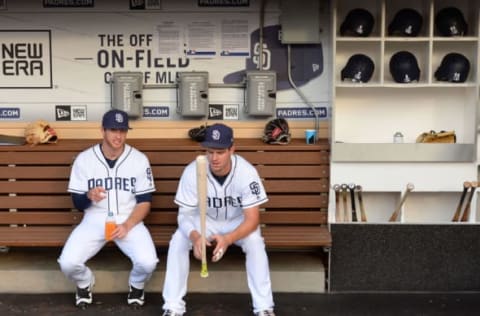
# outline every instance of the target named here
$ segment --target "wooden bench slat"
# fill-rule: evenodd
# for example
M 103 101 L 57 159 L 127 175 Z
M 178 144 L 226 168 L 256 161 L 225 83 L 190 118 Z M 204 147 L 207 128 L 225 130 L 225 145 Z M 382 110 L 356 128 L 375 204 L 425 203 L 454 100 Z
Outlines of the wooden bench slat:
M 327 179 L 323 179 L 299 180 L 293 180 L 265 180 L 263 184 L 264 184 L 265 189 L 269 194 L 274 193 L 292 193 L 296 192 L 301 193 L 312 193 L 329 192 L 329 184 Z
M 290 178 L 327 178 L 329 175 L 329 166 L 308 165 L 304 166 L 303 165 L 292 167 L 277 166 L 261 165 L 256 165 L 256 168 L 259 174 L 263 178 L 281 178 L 285 179 Z
M 52 193 L 57 194 L 60 192 L 67 192 L 68 181 L 18 181 L 0 182 L 0 193 Z
M 68 179 L 70 175 L 71 166 L 56 166 L 52 167 L 48 166 L 24 166 L 20 165 L 15 167 L 10 167 L 0 166 L 0 179 Z
M 78 224 L 83 217 L 83 212 L 74 211 L 76 212 L 68 211 L 23 211 L 7 212 L 3 211 L 5 212 L 0 212 L 0 224 L 4 224 L 31 225 L 47 224 L 56 225 L 71 225 Z

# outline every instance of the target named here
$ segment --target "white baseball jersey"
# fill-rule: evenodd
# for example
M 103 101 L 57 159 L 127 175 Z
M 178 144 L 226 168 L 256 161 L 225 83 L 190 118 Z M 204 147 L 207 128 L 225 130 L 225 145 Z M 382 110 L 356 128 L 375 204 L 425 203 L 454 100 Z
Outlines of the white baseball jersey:
M 79 154 L 75 160 L 72 169 L 68 188 L 68 192 L 80 194 L 84 194 L 94 187 L 102 187 L 106 189 L 107 193 L 107 197 L 99 202 L 91 205 L 85 212 L 105 213 L 106 210 L 111 210 L 115 215 L 128 216 L 132 212 L 137 202 L 135 196 L 155 191 L 155 186 L 149 161 L 145 154 L 126 144 L 123 152 L 116 162 L 114 167 L 110 168 L 101 151 L 100 144 L 97 144 Z
M 265 190 L 256 169 L 242 157 L 237 155 L 231 155 L 232 169 L 223 184 L 218 183 L 209 169 L 207 175 L 207 204 L 207 216 L 213 220 L 222 221 L 228 221 L 243 215 L 243 210 L 264 203 L 268 200 Z M 180 211 L 191 211 L 196 210 L 198 205 L 196 179 L 196 164 L 194 160 L 185 169 L 180 181 L 175 199 L 175 203 L 180 206 Z

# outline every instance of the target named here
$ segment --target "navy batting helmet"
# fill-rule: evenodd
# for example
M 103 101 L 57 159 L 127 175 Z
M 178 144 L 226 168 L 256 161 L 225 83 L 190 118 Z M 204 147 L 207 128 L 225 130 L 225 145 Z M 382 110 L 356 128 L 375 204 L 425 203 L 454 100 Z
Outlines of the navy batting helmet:
M 360 82 L 364 83 L 369 81 L 373 75 L 374 69 L 374 63 L 371 58 L 363 54 L 355 54 L 350 57 L 346 65 L 341 71 L 341 80 L 344 81 L 344 79 L 349 79 L 353 82 Z
M 460 83 L 465 82 L 468 76 L 470 68 L 470 63 L 468 59 L 464 55 L 457 53 L 450 53 L 445 55 L 440 65 L 435 73 L 435 78 L 440 81 L 456 82 Z
M 388 35 L 398 35 L 403 36 L 414 37 L 418 35 L 422 27 L 423 19 L 420 13 L 413 9 L 409 8 L 404 8 L 396 13 L 388 28 Z
M 463 14 L 458 8 L 454 7 L 446 7 L 437 12 L 435 19 L 435 24 L 439 33 L 443 36 L 462 36 L 467 34 L 468 29 L 468 25 L 464 18 Z
M 420 69 L 418 65 L 416 57 L 411 53 L 407 51 L 401 51 L 396 53 L 391 57 L 389 65 L 391 74 L 395 82 L 400 83 L 409 83 L 414 81 L 418 81 L 420 76 Z
M 351 36 L 368 37 L 371 33 L 373 29 L 374 23 L 374 18 L 372 14 L 368 10 L 361 8 L 357 8 L 350 11 L 341 25 L 340 30 L 340 34 L 343 36 Z

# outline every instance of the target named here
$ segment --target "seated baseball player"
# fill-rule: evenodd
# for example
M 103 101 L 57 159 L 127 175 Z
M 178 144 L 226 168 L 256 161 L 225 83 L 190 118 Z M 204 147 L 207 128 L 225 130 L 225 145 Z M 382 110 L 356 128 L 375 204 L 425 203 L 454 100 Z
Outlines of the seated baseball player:
M 155 189 L 153 176 L 148 158 L 138 150 L 126 144 L 127 133 L 130 128 L 127 113 L 119 110 L 110 110 L 103 115 L 101 132 L 103 137 L 102 142 L 85 150 L 76 157 L 72 167 L 68 189 L 72 195 L 74 207 L 85 212 L 80 224 L 73 230 L 65 244 L 58 260 L 61 270 L 76 286 L 76 305 L 83 308 L 93 303 L 92 291 L 95 281 L 93 272 L 85 263 L 94 256 L 111 240 L 132 261 L 132 268 L 129 277 L 129 289 L 127 304 L 142 306 L 144 302 L 144 287 L 156 267 L 158 260 L 153 240 L 143 221 L 150 210 L 152 194 Z M 114 217 L 113 231 L 109 231 L 106 224 L 107 214 Z
M 238 245 L 246 255 L 247 280 L 253 303 L 253 314 L 258 315 L 274 316 L 274 304 L 272 294 L 268 259 L 259 225 L 259 206 L 268 200 L 267 196 L 256 169 L 242 157 L 234 153 L 235 149 L 232 128 L 222 124 L 215 124 L 208 127 L 205 134 L 205 139 L 201 144 L 205 149 L 208 162 L 207 184 L 206 245 L 213 247 L 211 261 L 216 262 L 226 253 L 231 245 Z M 195 259 L 202 260 L 202 240 L 196 181 L 196 164 L 194 160 L 185 169 L 181 177 L 174 202 L 179 206 L 178 219 L 178 228 L 171 238 L 168 251 L 167 267 L 163 290 L 164 306 L 164 316 L 183 315 L 186 311 L 186 304 L 183 299 L 186 294 L 190 260 L 189 254 L 192 249 Z

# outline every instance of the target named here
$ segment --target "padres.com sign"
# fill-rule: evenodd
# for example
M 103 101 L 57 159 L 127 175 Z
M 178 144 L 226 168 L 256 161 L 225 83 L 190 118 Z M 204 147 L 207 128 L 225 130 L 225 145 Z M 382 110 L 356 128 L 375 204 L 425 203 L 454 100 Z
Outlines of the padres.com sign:
M 0 76 L 0 88 L 52 88 L 51 41 L 51 34 L 50 30 L 0 30 L 0 67 L 1 71 Z

